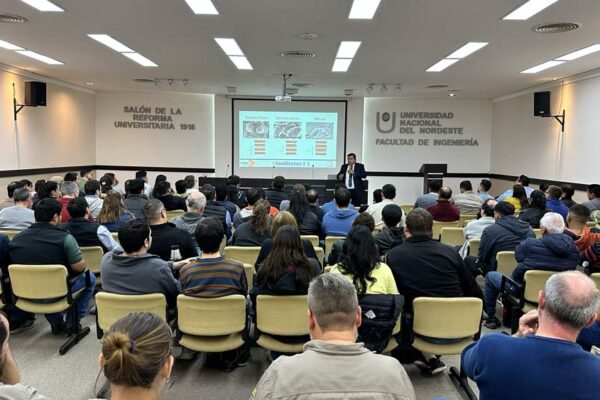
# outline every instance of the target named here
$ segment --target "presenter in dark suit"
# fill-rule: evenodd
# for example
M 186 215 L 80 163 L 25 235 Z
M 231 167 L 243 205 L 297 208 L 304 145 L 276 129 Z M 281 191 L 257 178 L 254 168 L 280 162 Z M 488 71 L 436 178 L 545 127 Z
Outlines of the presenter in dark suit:
M 347 163 L 342 166 L 337 176 L 339 182 L 343 182 L 350 191 L 352 200 L 352 204 L 356 207 L 360 207 L 362 203 L 364 192 L 364 184 L 363 180 L 367 177 L 364 165 L 356 162 L 356 156 L 353 152 L 347 155 Z

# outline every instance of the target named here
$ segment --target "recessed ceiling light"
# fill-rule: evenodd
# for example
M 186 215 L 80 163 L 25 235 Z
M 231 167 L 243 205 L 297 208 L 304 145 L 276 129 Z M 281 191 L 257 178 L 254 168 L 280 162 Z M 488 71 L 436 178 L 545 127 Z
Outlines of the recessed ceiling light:
M 550 68 L 564 63 L 564 61 L 558 61 L 554 60 L 552 61 L 548 61 L 528 69 L 521 71 L 521 73 L 528 74 L 533 74 Z
M 361 44 L 361 41 L 341 41 L 337 53 L 336 58 L 346 58 L 350 59 L 354 57 L 357 51 Z
M 120 53 L 134 53 L 134 51 L 120 42 L 108 35 L 104 34 L 88 34 L 88 38 L 89 37 Z
M 489 44 L 486 42 L 470 42 L 458 49 L 445 58 L 452 59 L 460 59 L 464 58 Z
M 35 52 L 28 50 L 18 50 L 17 53 L 21 54 L 28 57 L 38 60 L 51 65 L 63 65 L 63 63 L 54 59 Z
M 352 59 L 335 59 L 334 63 L 332 67 L 332 72 L 346 72 L 349 68 L 350 65 L 352 61 Z
M 253 70 L 253 68 L 246 57 L 244 56 L 229 56 L 230 59 L 238 69 L 243 70 Z
M 453 90 L 449 91 L 448 92 L 448 96 L 451 97 L 455 97 L 456 95 L 456 91 L 451 91 Z
M 553 4 L 559 0 L 530 0 L 525 3 L 504 17 L 503 20 L 526 20 Z
M 595 52 L 600 51 L 600 44 L 595 44 L 565 55 L 555 59 L 555 60 L 560 61 L 571 61 L 584 56 L 591 54 Z
M 92 82 L 86 82 L 84 83 L 88 86 L 92 86 L 95 84 Z
M 437 63 L 432 66 L 425 71 L 430 72 L 438 72 L 442 71 L 458 61 L 460 60 L 458 59 L 442 59 Z
M 0 40 L 0 47 L 9 50 L 24 50 L 23 48 L 6 41 Z
M 229 38 L 213 38 L 217 43 L 228 56 L 243 56 L 244 54 L 241 49 L 237 43 L 235 39 Z
M 141 65 L 145 67 L 158 67 L 158 65 L 152 61 L 140 54 L 135 52 L 131 52 L 133 53 L 122 53 L 123 55 Z
M 20 0 L 23 2 L 39 10 L 39 11 L 48 12 L 63 12 L 64 10 L 53 3 L 47 0 Z
M 219 13 L 215 7 L 211 0 L 185 0 L 188 5 L 192 10 L 195 14 L 214 15 L 218 15 Z
M 349 19 L 372 19 L 377 10 L 381 0 L 354 0 L 349 15 Z

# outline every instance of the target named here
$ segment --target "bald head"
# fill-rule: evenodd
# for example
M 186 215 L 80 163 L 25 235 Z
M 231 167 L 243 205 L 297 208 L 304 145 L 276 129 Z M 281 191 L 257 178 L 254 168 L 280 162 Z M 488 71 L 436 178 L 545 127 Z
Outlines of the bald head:
M 438 196 L 439 194 L 439 199 L 446 200 L 450 200 L 452 197 L 452 190 L 451 188 L 447 186 L 443 186 L 440 190 Z
M 203 213 L 207 201 L 205 195 L 201 192 L 193 192 L 188 195 L 186 202 L 188 212 L 192 212 Z

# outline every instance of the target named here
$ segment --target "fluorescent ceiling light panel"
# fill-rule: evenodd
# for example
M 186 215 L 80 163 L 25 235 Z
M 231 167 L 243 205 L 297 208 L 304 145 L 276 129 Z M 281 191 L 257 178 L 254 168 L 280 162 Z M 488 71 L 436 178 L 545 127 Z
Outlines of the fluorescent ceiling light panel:
M 43 12 L 63 12 L 64 10 L 51 2 L 47 0 L 21 0 L 25 3 Z
M 352 59 L 341 59 L 337 59 L 336 58 L 332 67 L 332 72 L 346 72 L 349 68 L 350 65 L 352 61 Z
M 152 61 L 140 54 L 135 52 L 131 52 L 133 53 L 121 53 L 125 56 L 145 67 L 158 67 L 158 65 Z
M 430 72 L 438 72 L 442 71 L 458 61 L 460 60 L 458 59 L 442 59 L 442 60 L 432 66 L 425 71 Z
M 237 43 L 235 39 L 229 38 L 216 38 L 214 39 L 217 43 L 228 56 L 245 56 L 241 49 Z
M 565 55 L 555 59 L 555 60 L 560 61 L 571 61 L 584 56 L 600 51 L 600 44 L 595 44 L 568 54 Z
M 377 10 L 381 0 L 354 0 L 349 15 L 349 19 L 372 19 Z
M 521 71 L 521 73 L 528 74 L 533 74 L 550 68 L 564 63 L 564 61 L 558 61 L 552 60 L 554 61 L 548 61 L 528 69 Z
M 192 10 L 195 14 L 214 15 L 218 15 L 219 13 L 215 7 L 211 0 L 185 0 L 188 5 Z
M 9 50 L 24 50 L 23 48 L 15 45 L 9 42 L 8 42 L 1 40 L 0 41 L 0 48 L 3 48 Z
M 341 41 L 337 53 L 336 58 L 345 58 L 350 59 L 354 57 L 357 51 L 361 44 L 361 41 Z
M 484 47 L 489 44 L 486 42 L 469 42 L 445 58 L 450 59 L 461 59 L 466 57 Z
M 120 42 L 108 35 L 104 34 L 88 34 L 88 38 L 89 37 L 120 53 L 134 53 L 134 51 Z
M 16 52 L 18 53 L 28 57 L 41 61 L 47 64 L 54 65 L 63 65 L 63 63 L 54 59 L 35 52 L 28 50 L 20 50 Z
M 243 70 L 253 70 L 253 68 L 246 57 L 244 56 L 229 56 L 230 59 L 238 69 Z
M 521 6 L 516 9 L 507 15 L 502 19 L 506 20 L 526 20 L 553 4 L 559 0 L 529 0 Z

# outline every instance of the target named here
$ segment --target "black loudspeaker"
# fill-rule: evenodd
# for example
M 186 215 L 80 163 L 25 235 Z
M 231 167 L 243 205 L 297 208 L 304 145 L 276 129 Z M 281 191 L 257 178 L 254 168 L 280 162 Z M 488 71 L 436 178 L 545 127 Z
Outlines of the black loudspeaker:
M 46 82 L 30 81 L 25 81 L 25 105 L 37 107 L 38 106 L 46 106 Z
M 534 92 L 534 116 L 551 116 L 550 107 L 550 99 L 551 91 L 546 91 L 542 92 Z

